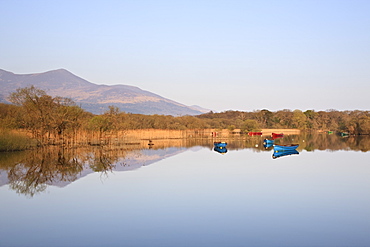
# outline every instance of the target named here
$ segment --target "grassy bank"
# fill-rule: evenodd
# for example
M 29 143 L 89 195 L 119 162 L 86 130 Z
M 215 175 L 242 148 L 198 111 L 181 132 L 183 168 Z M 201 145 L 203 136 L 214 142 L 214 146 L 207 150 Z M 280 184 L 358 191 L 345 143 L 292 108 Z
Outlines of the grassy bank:
M 16 151 L 25 150 L 30 148 L 36 146 L 36 141 L 31 139 L 27 135 L 20 133 L 13 132 L 6 130 L 0 130 L 0 152 L 9 151 Z

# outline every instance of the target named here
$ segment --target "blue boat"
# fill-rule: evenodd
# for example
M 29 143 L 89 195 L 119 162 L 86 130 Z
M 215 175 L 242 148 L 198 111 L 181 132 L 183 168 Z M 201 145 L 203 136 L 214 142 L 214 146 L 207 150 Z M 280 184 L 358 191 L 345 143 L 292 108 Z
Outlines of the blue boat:
M 295 150 L 290 150 L 275 152 L 273 153 L 272 158 L 275 159 L 281 157 L 287 156 L 295 154 L 299 154 L 299 152 L 298 151 L 294 149 Z
M 214 147 L 214 151 L 219 152 L 217 153 L 225 154 L 227 152 L 227 148 L 225 147 Z
M 264 144 L 266 145 L 270 144 L 274 144 L 274 140 L 266 139 L 264 139 Z
M 294 150 L 299 146 L 299 144 L 295 144 L 283 145 L 279 145 L 275 144 L 274 146 L 274 150 L 275 154 L 277 152 L 285 151 Z
M 227 145 L 227 143 L 225 142 L 214 142 L 214 146 L 217 147 L 226 147 Z

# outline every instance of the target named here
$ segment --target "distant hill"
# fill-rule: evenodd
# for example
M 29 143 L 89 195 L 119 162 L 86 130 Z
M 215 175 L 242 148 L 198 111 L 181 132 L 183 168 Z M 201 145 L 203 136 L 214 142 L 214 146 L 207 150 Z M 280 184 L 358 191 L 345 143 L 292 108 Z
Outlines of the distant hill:
M 43 90 L 48 94 L 52 96 L 59 96 L 71 98 L 84 109 L 95 114 L 101 114 L 108 110 L 108 106 L 112 105 L 117 107 L 122 111 L 130 113 L 135 113 L 151 115 L 153 114 L 178 116 L 183 115 L 197 115 L 210 111 L 198 106 L 187 106 L 133 86 L 123 85 L 97 85 L 81 78 L 64 69 L 53 70 L 44 73 L 26 74 L 16 74 L 0 69 L 0 102 L 8 103 L 7 98 L 10 93 L 14 92 L 17 88 L 33 86 Z

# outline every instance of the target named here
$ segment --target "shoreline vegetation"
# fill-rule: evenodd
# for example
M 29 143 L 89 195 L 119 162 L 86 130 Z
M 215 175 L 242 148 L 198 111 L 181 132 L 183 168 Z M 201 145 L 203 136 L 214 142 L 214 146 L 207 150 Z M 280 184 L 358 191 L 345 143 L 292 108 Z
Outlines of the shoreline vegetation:
M 323 131 L 333 133 L 345 133 L 349 135 L 370 135 L 370 111 L 339 111 L 335 110 L 321 111 L 308 110 L 304 112 L 300 110 L 282 110 L 274 112 L 265 109 L 251 112 L 233 111 L 227 111 L 219 113 L 210 112 L 196 116 L 186 116 L 146 115 L 121 112 L 114 106 L 110 106 L 108 111 L 100 115 L 95 115 L 85 111 L 68 98 L 48 96 L 45 91 L 32 87 L 20 88 L 9 96 L 8 100 L 14 104 L 0 103 L 0 151 L 15 151 L 28 149 L 39 146 L 56 145 L 67 147 L 74 147 L 88 145 L 94 146 L 109 145 L 133 145 L 140 142 L 146 142 L 157 139 L 208 138 L 217 140 L 234 137 L 248 138 L 247 133 L 256 131 L 261 132 L 265 138 L 273 133 L 296 134 L 302 132 L 318 132 Z
M 230 138 L 237 138 L 241 139 L 254 138 L 252 137 L 248 137 L 247 133 L 241 133 L 241 129 L 236 129 L 232 131 L 225 129 L 179 130 L 149 129 L 142 129 L 138 130 L 130 130 L 105 133 L 101 136 L 97 133 L 91 132 L 80 133 L 76 138 L 72 139 L 66 138 L 62 139 L 58 139 L 50 137 L 47 142 L 42 145 L 36 140 L 31 137 L 30 133 L 27 133 L 22 130 L 16 130 L 8 131 L 0 130 L 0 152 L 5 151 L 18 151 L 30 149 L 39 146 L 46 146 L 48 145 L 70 147 L 99 146 L 144 146 L 155 140 L 194 139 L 207 139 L 217 141 L 226 140 Z M 283 132 L 287 135 L 295 135 L 300 134 L 300 130 L 296 129 L 261 129 L 262 135 L 263 138 L 270 137 L 272 132 Z

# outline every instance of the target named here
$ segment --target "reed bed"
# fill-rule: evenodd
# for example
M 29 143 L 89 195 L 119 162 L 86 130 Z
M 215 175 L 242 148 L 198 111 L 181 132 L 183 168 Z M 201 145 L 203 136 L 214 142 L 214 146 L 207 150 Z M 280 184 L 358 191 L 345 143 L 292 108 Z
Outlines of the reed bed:
M 46 146 L 51 145 L 62 146 L 67 148 L 89 146 L 113 146 L 122 147 L 145 146 L 150 145 L 154 141 L 159 144 L 158 140 L 178 140 L 181 145 L 192 140 L 197 140 L 220 141 L 235 137 L 247 139 L 246 133 L 242 133 L 239 129 L 230 130 L 224 129 L 210 129 L 176 130 L 154 129 L 127 130 L 106 132 L 90 131 L 81 130 L 71 133 L 66 133 L 61 136 L 58 136 L 52 133 L 38 138 L 31 138 L 32 134 L 20 131 L 0 130 L 0 152 L 24 150 L 29 149 L 37 145 Z M 296 129 L 262 129 L 263 136 L 271 135 L 272 132 L 280 133 L 282 132 L 287 135 L 292 134 L 299 134 L 300 131 Z
M 0 152 L 9 151 L 19 151 L 28 149 L 36 146 L 36 141 L 32 139 L 25 134 L 23 133 L 19 133 L 6 130 L 0 130 Z

